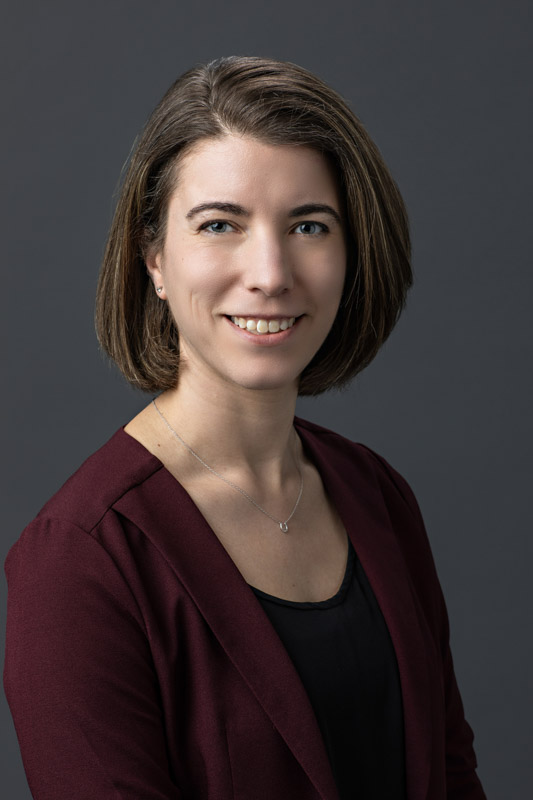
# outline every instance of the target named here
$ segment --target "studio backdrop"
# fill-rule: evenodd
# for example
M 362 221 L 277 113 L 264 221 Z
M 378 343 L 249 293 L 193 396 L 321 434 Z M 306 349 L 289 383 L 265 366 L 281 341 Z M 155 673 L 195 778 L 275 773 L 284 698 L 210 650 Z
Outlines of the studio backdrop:
M 94 0 L 90 3 L 20 1 L 4 8 L 0 50 L 3 109 L 2 139 L 3 305 L 3 520 L 0 544 L 3 559 L 27 523 L 77 466 L 151 399 L 130 389 L 99 353 L 92 322 L 95 287 L 121 169 L 148 114 L 173 80 L 190 66 L 225 55 L 262 55 L 296 62 L 316 73 L 344 96 L 378 144 L 406 200 L 413 239 L 415 281 L 404 315 L 377 360 L 345 391 L 299 402 L 298 413 L 375 449 L 408 479 L 421 505 L 448 606 L 456 671 L 468 718 L 475 732 L 480 777 L 489 798 L 527 798 L 533 791 L 531 725 L 531 488 L 532 484 L 531 301 L 533 286 L 531 255 L 531 4 L 521 0 L 343 1 L 192 3 L 157 0 Z M 1 698 L 1 796 L 15 800 L 30 799 L 7 702 Z M 6 585 L 2 583 L 2 608 L 5 612 Z

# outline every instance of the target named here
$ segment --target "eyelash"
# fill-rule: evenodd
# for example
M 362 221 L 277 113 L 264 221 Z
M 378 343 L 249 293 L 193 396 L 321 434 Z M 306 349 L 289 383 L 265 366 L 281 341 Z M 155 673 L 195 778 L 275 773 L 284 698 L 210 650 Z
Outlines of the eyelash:
M 309 220 L 311 221 L 305 221 L 298 223 L 297 228 L 306 225 L 311 225 L 318 226 L 319 230 L 312 234 L 304 234 L 307 236 L 319 236 L 329 232 L 329 228 L 326 224 L 316 221 Z
M 310 220 L 300 222 L 296 227 L 296 229 L 304 225 L 311 225 L 318 226 L 319 230 L 315 233 L 301 234 L 308 237 L 314 237 L 329 233 L 329 229 L 327 225 L 320 222 Z M 225 220 L 211 220 L 202 224 L 199 229 L 205 231 L 210 235 L 219 236 L 227 232 L 228 231 L 215 231 L 209 230 L 209 227 L 213 225 L 227 225 L 234 228 L 232 224 Z
M 212 235 L 221 235 L 227 231 L 211 231 L 207 229 L 213 225 L 230 225 L 232 224 L 224 220 L 212 220 L 202 224 L 198 230 L 206 230 L 206 232 Z

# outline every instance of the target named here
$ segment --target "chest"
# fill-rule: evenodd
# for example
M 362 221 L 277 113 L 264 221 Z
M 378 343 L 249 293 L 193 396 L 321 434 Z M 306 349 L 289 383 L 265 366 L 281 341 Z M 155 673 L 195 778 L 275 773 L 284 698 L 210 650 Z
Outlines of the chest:
M 345 575 L 348 553 L 348 538 L 342 522 L 327 496 L 320 480 L 309 469 L 305 475 L 305 489 L 296 513 L 290 521 L 288 533 L 281 532 L 279 525 L 237 492 L 222 483 L 210 480 L 199 483 L 191 482 L 186 488 L 212 530 L 248 584 L 268 594 L 297 602 L 326 600 L 336 594 Z

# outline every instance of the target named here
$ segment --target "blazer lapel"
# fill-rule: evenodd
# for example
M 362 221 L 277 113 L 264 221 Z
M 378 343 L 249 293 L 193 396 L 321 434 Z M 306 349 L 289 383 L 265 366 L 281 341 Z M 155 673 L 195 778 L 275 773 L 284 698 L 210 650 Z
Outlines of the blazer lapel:
M 342 519 L 374 592 L 388 627 L 397 657 L 403 698 L 406 756 L 407 794 L 410 800 L 425 800 L 428 786 L 431 760 L 432 721 L 427 649 L 428 636 L 424 634 L 407 567 L 391 522 L 381 488 L 368 463 L 368 458 L 354 458 L 354 445 L 347 443 L 349 450 L 330 443 L 330 435 L 316 436 L 309 432 L 304 423 L 298 430 L 306 451 L 319 470 L 327 491 Z
M 186 491 L 156 459 L 145 451 L 147 457 L 160 466 L 150 477 L 115 504 L 115 508 L 136 524 L 162 553 L 177 575 L 227 654 L 299 762 L 323 800 L 337 800 L 338 795 L 333 775 L 317 722 L 308 697 L 291 660 L 256 597 Z
M 142 529 L 171 565 L 225 651 L 299 762 L 323 800 L 337 800 L 338 794 L 328 758 L 311 704 L 291 660 L 254 594 L 188 494 L 155 457 L 137 442 L 140 457 L 153 465 L 154 472 L 114 506 Z M 407 784 L 409 800 L 425 800 L 430 770 L 432 728 L 426 637 L 423 631 L 407 568 L 393 528 L 379 483 L 366 457 L 358 456 L 356 447 L 345 440 L 346 447 L 339 447 L 340 438 L 329 434 L 318 436 L 297 419 L 295 424 L 306 451 L 319 470 L 327 491 L 338 511 L 374 591 L 389 630 L 398 661 L 404 709 Z M 125 432 L 119 431 L 128 441 L 129 452 L 132 440 Z

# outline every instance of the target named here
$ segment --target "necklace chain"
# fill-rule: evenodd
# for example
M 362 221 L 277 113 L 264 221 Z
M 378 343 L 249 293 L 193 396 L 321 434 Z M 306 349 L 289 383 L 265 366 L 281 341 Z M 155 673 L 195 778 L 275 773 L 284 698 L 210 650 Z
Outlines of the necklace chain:
M 156 411 L 168 429 L 180 442 L 204 467 L 221 480 L 240 493 L 261 512 L 279 525 L 280 530 L 284 533 L 288 533 L 288 524 L 294 515 L 297 509 L 301 499 L 303 491 L 303 475 L 298 465 L 296 465 L 300 478 L 300 486 L 298 495 L 294 506 L 291 513 L 285 521 L 279 520 L 263 508 L 243 489 L 233 482 L 222 475 L 204 461 L 183 439 L 174 429 L 170 424 L 157 405 L 154 398 L 152 402 Z

